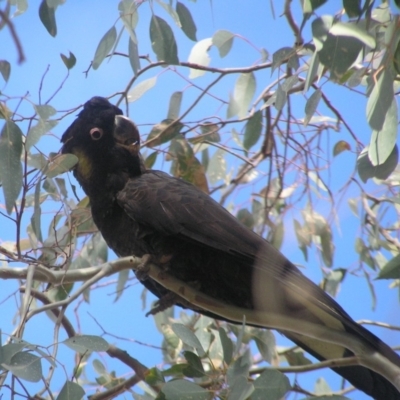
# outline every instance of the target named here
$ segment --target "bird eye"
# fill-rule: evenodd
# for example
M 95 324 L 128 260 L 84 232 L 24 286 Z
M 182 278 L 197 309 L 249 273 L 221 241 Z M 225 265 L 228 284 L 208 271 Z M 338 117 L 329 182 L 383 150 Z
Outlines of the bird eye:
M 96 141 L 102 138 L 103 134 L 103 130 L 99 128 L 92 128 L 90 131 L 91 138 Z

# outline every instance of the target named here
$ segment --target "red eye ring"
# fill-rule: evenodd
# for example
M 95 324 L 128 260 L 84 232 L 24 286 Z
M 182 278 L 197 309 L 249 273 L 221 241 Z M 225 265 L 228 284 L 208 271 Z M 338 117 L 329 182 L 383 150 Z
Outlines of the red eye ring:
M 101 139 L 104 133 L 102 129 L 98 128 L 92 128 L 90 131 L 90 135 L 93 140 L 97 140 L 96 141 Z

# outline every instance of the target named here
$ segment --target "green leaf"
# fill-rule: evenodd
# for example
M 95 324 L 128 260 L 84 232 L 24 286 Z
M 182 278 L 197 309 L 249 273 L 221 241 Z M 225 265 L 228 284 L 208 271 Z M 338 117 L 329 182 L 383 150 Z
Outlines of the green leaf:
M 92 362 L 92 364 L 96 372 L 100 375 L 106 375 L 107 373 L 107 371 L 104 365 L 100 360 L 96 359 L 95 358 Z
M 304 0 L 303 3 L 303 13 L 306 14 L 311 13 L 324 4 L 325 4 L 327 0 Z
M 53 159 L 48 165 L 48 166 L 44 172 L 48 178 L 52 178 L 56 176 L 69 171 L 73 166 L 77 164 L 78 159 L 75 155 L 71 154 L 62 154 Z
M 210 400 L 213 398 L 213 394 L 205 389 L 194 383 L 186 380 L 180 379 L 172 380 L 164 384 L 161 389 L 165 395 L 166 399 L 181 400 Z
M 317 52 L 323 49 L 324 43 L 328 37 L 329 31 L 331 28 L 334 20 L 331 15 L 324 15 L 324 16 L 317 18 L 313 21 L 311 25 L 311 29 L 313 37 L 314 44 Z
M 181 20 L 180 22 L 179 16 L 175 10 L 172 6 L 172 2 L 168 3 L 165 2 L 161 0 L 155 0 L 171 17 L 174 21 L 176 25 L 180 28 L 182 27 Z
M 273 363 L 273 360 L 276 356 L 276 349 L 275 351 L 276 344 L 275 337 L 272 331 L 267 329 L 254 329 L 255 333 L 254 340 L 256 344 L 257 348 L 264 360 L 271 364 Z
M 43 242 L 42 234 L 41 229 L 41 215 L 40 198 L 41 180 L 39 180 L 36 184 L 34 196 L 34 210 L 33 214 L 31 218 L 31 224 L 33 231 L 40 242 Z
M 137 5 L 135 1 L 129 0 L 121 0 L 118 6 L 118 9 L 120 13 L 120 16 L 125 28 L 128 32 L 131 40 L 137 45 L 137 40 L 135 32 L 135 29 L 138 23 L 138 18 L 139 16 L 137 10 Z
M 73 350 L 82 354 L 88 352 L 97 351 L 95 352 L 107 351 L 110 345 L 102 338 L 98 336 L 90 335 L 82 335 L 80 336 L 74 336 L 63 341 L 64 344 Z
M 129 40 L 128 51 L 129 61 L 135 76 L 136 76 L 141 67 L 140 65 L 140 61 L 137 44 L 130 38 Z
M 287 93 L 284 89 L 283 91 L 282 85 L 278 84 L 278 87 L 276 91 L 276 95 L 275 104 L 274 102 L 275 107 L 278 111 L 282 110 L 285 104 L 286 104 L 287 97 Z
M 244 118 L 248 111 L 250 103 L 254 95 L 256 88 L 256 82 L 255 77 L 253 73 L 243 73 L 239 75 L 239 76 L 235 84 L 234 93 L 230 100 L 228 107 L 227 114 L 227 118 L 230 118 L 236 115 L 240 118 Z
M 155 52 L 158 61 L 164 61 L 168 64 L 176 65 L 180 63 L 177 54 L 177 47 L 175 39 L 172 30 L 166 21 L 161 18 L 157 16 L 153 15 L 151 20 L 150 27 L 150 37 L 153 51 Z
M 326 225 L 323 231 L 320 235 L 320 239 L 322 251 L 322 257 L 324 262 L 327 267 L 332 267 L 333 261 L 333 257 L 334 245 L 332 239 L 332 235 L 330 227 L 326 223 Z
M 157 81 L 157 77 L 153 77 L 143 81 L 138 84 L 129 92 L 127 97 L 129 102 L 131 103 L 136 101 L 141 97 L 149 90 L 154 87 Z
M 0 138 L 0 180 L 2 183 L 6 206 L 7 214 L 11 214 L 14 204 L 18 197 L 22 187 L 22 175 L 23 177 L 22 167 L 20 159 L 22 152 L 22 131 L 12 120 L 7 121 L 3 127 Z
M 223 355 L 225 363 L 228 365 L 231 363 L 233 355 L 233 345 L 232 341 L 227 335 L 225 330 L 221 327 L 219 329 L 219 336 L 221 343 L 223 351 Z
M 361 179 L 365 182 L 370 178 L 377 178 L 383 180 L 387 179 L 390 175 L 395 169 L 397 165 L 398 161 L 398 148 L 396 144 L 392 152 L 384 163 L 376 166 L 373 166 L 368 156 L 368 146 L 363 149 L 359 156 L 357 160 L 357 170 Z
M 167 118 L 173 120 L 178 118 L 180 113 L 180 109 L 182 100 L 183 92 L 179 91 L 172 93 L 171 99 L 170 97 L 169 108 Z
M 42 371 L 41 360 L 39 357 L 28 352 L 17 352 L 11 359 L 9 364 L 2 363 L 2 366 L 13 373 L 16 376 L 27 381 L 32 382 L 39 382 L 42 378 Z
M 171 325 L 171 327 L 174 332 L 182 341 L 184 343 L 196 349 L 200 357 L 204 357 L 205 356 L 205 352 L 199 340 L 195 334 L 188 328 L 185 325 L 177 323 L 175 323 Z
M 387 262 L 387 263 L 380 271 L 378 275 L 377 279 L 400 279 L 400 253 L 393 258 Z
M 369 47 L 373 49 L 376 47 L 376 43 L 375 38 L 371 35 L 365 30 L 361 28 L 359 24 L 352 23 L 348 23 L 336 22 L 332 26 L 329 33 L 335 36 L 353 37 L 357 39 Z
M 285 394 L 291 389 L 290 381 L 284 374 L 276 370 L 271 369 L 267 369 L 259 376 L 257 378 L 253 383 L 255 389 L 251 396 L 251 400 L 279 400 L 285 398 Z
M 93 69 L 96 70 L 101 64 L 113 47 L 115 43 L 117 38 L 117 34 L 115 26 L 112 26 L 106 33 L 102 38 L 99 43 L 96 50 L 92 64 Z
M 212 40 L 212 44 L 214 45 L 218 48 L 219 54 L 221 58 L 224 57 L 228 54 L 231 49 L 233 43 L 234 35 L 234 34 L 226 30 L 219 30 L 213 35 Z
M 66 381 L 59 394 L 57 397 L 57 400 L 80 400 L 85 395 L 85 391 L 84 390 L 81 386 L 74 382 L 68 381 Z
M 226 178 L 226 161 L 224 157 L 224 152 L 220 149 L 218 149 L 212 156 L 209 163 L 207 171 L 210 182 L 214 185 L 215 184 L 220 180 L 222 180 Z
M 347 270 L 342 268 L 338 268 L 340 269 L 330 270 L 324 272 L 324 279 L 322 284 L 322 288 L 333 297 L 335 297 L 338 293 L 340 286 L 341 282 L 344 280 Z
M 41 21 L 51 36 L 55 37 L 57 34 L 57 28 L 55 16 L 55 8 L 51 7 L 48 5 L 46 0 L 42 0 L 42 1 L 39 7 L 39 16 Z
M 0 60 L 0 72 L 3 78 L 7 83 L 8 81 L 10 76 L 11 70 L 11 65 L 8 61 L 4 60 Z
M 329 33 L 327 38 L 323 44 L 323 48 L 319 52 L 319 59 L 322 65 L 330 69 L 331 74 L 330 76 L 332 80 L 340 82 L 343 76 L 347 73 L 349 69 L 357 60 L 364 47 L 363 43 L 358 40 L 357 38 L 345 36 L 335 36 Z
M 129 277 L 129 270 L 123 270 L 119 272 L 118 277 L 116 292 L 116 296 L 114 302 L 116 302 L 122 295 L 125 288 L 125 285 Z
M 212 38 L 207 38 L 198 42 L 193 46 L 189 55 L 188 62 L 199 65 L 204 66 L 208 66 L 211 60 L 208 54 L 208 52 L 212 44 Z M 206 71 L 198 69 L 190 68 L 189 78 L 193 79 L 200 76 L 205 75 Z
M 148 136 L 147 141 L 149 147 L 154 147 L 159 145 L 170 141 L 178 135 L 183 126 L 183 124 L 179 122 L 169 126 L 173 121 L 169 119 L 166 119 L 155 125 L 154 126 Z
M 158 152 L 156 151 L 154 152 L 153 152 L 147 157 L 146 158 L 144 162 L 147 169 L 151 169 L 155 163 L 157 158 Z
M 1 347 L 1 353 L 0 364 L 10 364 L 13 356 L 18 353 L 25 347 L 25 343 L 10 343 Z
M 314 51 L 313 55 L 309 63 L 309 67 L 307 73 L 304 89 L 304 93 L 306 93 L 313 83 L 314 79 L 317 75 L 319 66 L 320 65 L 318 52 Z
M 318 89 L 310 96 L 306 103 L 305 108 L 305 113 L 306 115 L 304 119 L 304 126 L 307 126 L 315 112 L 322 96 L 322 93 L 320 89 Z
M 189 10 L 184 4 L 178 1 L 177 0 L 176 7 L 176 11 L 179 17 L 182 27 L 183 32 L 185 33 L 188 38 L 194 41 L 197 41 L 196 35 L 197 29 L 195 23 Z
M 205 374 L 204 368 L 200 358 L 195 353 L 188 351 L 184 351 L 183 354 L 186 360 L 191 368 L 189 368 L 185 371 L 183 371 L 186 377 L 203 377 Z
M 40 119 L 38 123 L 30 129 L 27 135 L 25 144 L 25 148 L 28 150 L 37 143 L 44 134 L 48 132 L 59 123 L 55 120 L 51 120 L 45 121 L 41 119 Z
M 245 355 L 241 356 L 234 361 L 234 362 L 230 364 L 226 374 L 226 378 L 229 385 L 233 385 L 236 380 L 240 377 L 244 377 L 247 379 L 248 377 L 250 366 L 248 358 L 245 353 Z
M 246 400 L 253 393 L 254 389 L 254 387 L 252 383 L 248 382 L 247 378 L 243 376 L 240 376 L 235 380 L 233 384 L 229 389 L 227 400 Z
M 385 162 L 392 152 L 395 145 L 396 145 L 398 122 L 397 102 L 395 98 L 393 98 L 391 105 L 386 114 L 382 129 L 379 131 L 373 130 L 368 151 L 369 160 L 370 160 L 373 166 L 381 165 Z
M 56 114 L 56 110 L 52 106 L 48 105 L 34 105 L 35 110 L 40 117 L 41 119 L 46 120 L 50 117 Z
M 270 242 L 275 248 L 279 250 L 281 247 L 283 242 L 284 232 L 284 223 L 283 225 L 282 221 L 279 221 L 274 228 L 272 232 L 272 236 L 270 240 Z
M 343 6 L 349 18 L 351 18 L 360 17 L 362 13 L 361 4 L 361 0 L 343 0 Z
M 248 120 L 245 127 L 245 131 L 243 143 L 243 147 L 248 150 L 257 143 L 260 137 L 262 128 L 262 111 L 256 111 L 252 117 Z
M 393 82 L 394 78 L 390 68 L 385 68 L 379 75 L 377 80 L 373 87 L 368 99 L 366 111 L 369 124 L 374 130 L 380 131 L 383 127 L 386 117 L 386 115 L 393 102 L 394 96 Z
M 61 58 L 68 70 L 72 69 L 75 65 L 77 60 L 76 59 L 75 55 L 70 51 L 69 53 L 69 57 L 68 57 L 61 53 L 60 56 Z
M 276 68 L 279 68 L 280 65 L 288 61 L 291 56 L 295 53 L 294 49 L 290 47 L 284 47 L 274 52 L 272 57 L 271 74 L 275 71 Z

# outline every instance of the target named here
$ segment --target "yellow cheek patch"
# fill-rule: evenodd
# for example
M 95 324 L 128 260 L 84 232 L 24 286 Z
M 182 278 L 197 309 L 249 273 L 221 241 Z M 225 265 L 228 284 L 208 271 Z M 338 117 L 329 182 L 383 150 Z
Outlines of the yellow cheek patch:
M 78 163 L 76 167 L 77 171 L 82 177 L 84 180 L 90 179 L 91 176 L 93 171 L 93 164 L 91 160 L 84 151 L 80 149 L 74 148 L 71 152 L 78 157 Z

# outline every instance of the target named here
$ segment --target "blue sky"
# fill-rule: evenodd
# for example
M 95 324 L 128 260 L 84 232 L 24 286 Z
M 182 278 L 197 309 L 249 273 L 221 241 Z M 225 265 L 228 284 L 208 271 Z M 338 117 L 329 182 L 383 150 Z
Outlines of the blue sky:
M 58 33 L 55 38 L 50 36 L 39 20 L 36 6 L 32 1 L 27 12 L 13 20 L 26 55 L 26 62 L 16 65 L 17 53 L 8 31 L 4 27 L 1 33 L 3 44 L 0 57 L 12 63 L 11 80 L 0 88 L 1 92 L 11 97 L 6 104 L 13 111 L 23 95 L 27 98 L 19 108 L 18 113 L 27 116 L 33 115 L 31 103 L 38 104 L 40 86 L 42 102 L 47 100 L 68 74 L 59 54 L 73 52 L 77 59 L 77 64 L 70 72 L 62 88 L 49 104 L 62 112 L 83 103 L 94 95 L 109 96 L 124 89 L 132 76 L 132 71 L 126 59 L 115 55 L 110 61 L 105 60 L 98 70 L 86 73 L 98 43 L 106 31 L 116 23 L 119 30 L 117 3 L 105 0 L 85 1 L 78 2 L 69 1 L 59 7 L 56 14 Z M 251 44 L 237 37 L 229 55 L 221 60 L 215 47 L 210 50 L 211 66 L 234 67 L 253 65 L 261 57 L 256 49 L 265 48 L 271 54 L 281 47 L 293 45 L 293 36 L 281 14 L 281 2 L 243 2 L 236 0 L 229 2 L 185 2 L 196 20 L 198 40 L 210 37 L 219 29 L 226 29 L 247 39 Z M 128 289 L 117 303 L 113 303 L 115 284 L 91 291 L 90 304 L 82 304 L 79 309 L 81 333 L 101 334 L 91 315 L 109 332 L 124 338 L 131 338 L 131 342 L 118 340 L 105 336 L 107 340 L 124 348 L 149 367 L 161 362 L 160 350 L 134 343 L 138 341 L 158 347 L 161 336 L 156 332 L 152 318 L 145 318 L 140 299 L 141 287 L 138 283 Z M 184 90 L 183 110 L 199 93 L 183 79 L 159 67 L 143 75 L 137 82 L 157 76 L 157 84 L 138 101 L 130 105 L 130 116 L 138 125 L 142 134 L 147 134 L 154 123 L 166 118 L 170 95 L 177 90 Z M 365 281 L 348 275 L 336 300 L 356 319 L 370 319 L 397 323 L 400 310 L 397 290 L 388 289 L 388 281 L 375 282 L 379 300 L 375 312 L 371 312 L 371 296 Z M 350 267 L 357 264 L 358 256 L 354 250 L 354 241 L 360 231 L 358 223 L 344 201 L 340 208 L 340 228 L 331 220 L 336 248 L 334 267 Z M 332 92 L 333 99 L 365 145 L 369 140 L 370 130 L 365 120 L 365 98 L 354 95 L 336 85 Z M 320 262 L 313 252 L 307 264 L 298 248 L 290 217 L 298 217 L 299 211 L 294 208 L 285 221 L 285 240 L 281 250 L 292 261 L 306 267 L 301 270 L 315 282 L 321 281 Z M 42 314 L 27 326 L 25 340 L 46 346 L 53 342 L 53 332 L 47 316 Z M 357 154 L 353 151 L 342 155 L 333 160 L 329 180 L 334 187 L 341 187 L 348 172 L 354 169 Z M 37 147 L 46 154 L 60 150 L 59 138 L 73 120 L 76 112 L 61 120 L 52 131 L 41 139 Z M 140 5 L 140 18 L 136 33 L 139 40 L 139 54 L 148 54 L 154 59 L 148 32 L 150 9 L 148 2 Z M 187 119 L 194 120 L 218 113 L 222 103 L 205 98 Z M 5 335 L 12 331 L 12 319 L 16 310 L 12 299 L 0 304 L 0 311 L 3 317 L 0 327 Z M 194 43 L 174 27 L 180 60 L 186 60 Z M 232 91 L 236 76 L 225 78 L 212 92 L 224 98 Z M 0 242 L 12 241 L 15 236 L 13 225 L 2 218 L 0 224 Z M 391 345 L 399 344 L 399 333 L 387 330 L 371 329 Z M 0 292 L 4 298 L 15 290 L 14 282 L 0 281 Z M 269 70 L 259 77 L 255 98 L 271 79 Z M 300 93 L 294 102 L 295 112 L 300 118 L 304 109 L 305 99 Z M 154 3 L 154 11 L 172 26 L 173 22 L 161 7 Z M 247 205 L 246 192 L 242 191 L 230 200 Z M 124 32 L 117 50 L 127 52 L 128 36 Z M 60 358 L 67 363 L 72 361 L 73 355 L 70 350 L 61 350 Z M 342 137 L 342 132 L 332 132 L 328 139 L 333 142 Z M 204 87 L 210 74 L 193 82 Z M 118 373 L 126 373 L 126 369 L 118 363 L 112 363 Z M 323 213 L 328 207 L 322 199 L 318 204 L 318 210 Z M 340 382 L 334 374 L 328 374 L 328 382 Z M 157 167 L 169 171 L 169 166 L 160 162 Z M 72 305 L 68 315 L 75 322 Z M 64 372 L 59 368 L 57 377 L 61 380 Z M 325 8 L 326 12 L 338 11 L 331 6 Z M 312 389 L 312 379 L 304 382 Z M 275 19 L 271 14 L 272 4 L 275 8 Z M 362 399 L 367 397 L 350 395 L 355 399 Z M 21 128 L 26 134 L 26 124 L 22 123 Z M 326 370 L 312 376 L 326 375 Z M 356 193 L 352 188 L 348 193 Z

